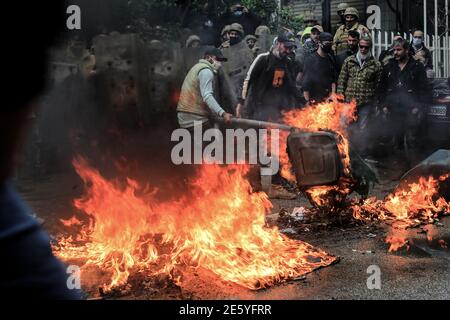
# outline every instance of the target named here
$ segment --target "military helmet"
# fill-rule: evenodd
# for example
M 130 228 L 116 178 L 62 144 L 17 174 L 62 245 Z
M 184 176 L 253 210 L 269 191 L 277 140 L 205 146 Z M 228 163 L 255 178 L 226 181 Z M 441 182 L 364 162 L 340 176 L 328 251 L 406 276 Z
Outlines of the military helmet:
M 191 45 L 192 45 L 193 42 L 199 42 L 201 45 L 201 40 L 199 36 L 195 35 L 191 35 L 187 40 L 185 45 L 187 49 Z
M 337 9 L 338 12 L 344 11 L 350 6 L 347 3 L 343 2 L 341 4 L 340 2 L 338 6 Z
M 270 30 L 269 27 L 268 27 L 264 25 L 261 25 L 257 27 L 255 32 L 255 36 L 259 37 L 264 34 L 270 34 Z
M 230 33 L 232 31 L 236 31 L 240 33 L 242 34 L 240 35 L 244 35 L 244 30 L 241 24 L 237 23 L 234 23 L 230 25 L 229 29 Z
M 359 13 L 357 9 L 353 7 L 348 7 L 345 11 L 344 16 L 351 15 L 355 16 L 358 20 L 359 18 Z
M 225 33 L 229 32 L 230 28 L 230 25 L 226 25 L 222 30 L 221 32 L 221 36 L 224 36 Z
M 257 38 L 253 35 L 247 35 L 244 39 L 244 41 L 252 40 L 257 41 Z

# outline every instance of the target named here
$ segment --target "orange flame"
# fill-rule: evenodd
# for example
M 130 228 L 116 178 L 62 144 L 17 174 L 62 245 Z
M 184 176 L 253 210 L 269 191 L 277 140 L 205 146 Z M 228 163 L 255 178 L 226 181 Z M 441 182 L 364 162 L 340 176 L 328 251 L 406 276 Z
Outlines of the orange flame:
M 304 109 L 293 110 L 283 114 L 283 122 L 294 127 L 307 131 L 333 131 L 338 136 L 338 146 L 342 161 L 345 176 L 351 177 L 348 134 L 348 125 L 357 119 L 356 112 L 357 110 L 355 102 L 349 103 L 345 103 L 338 101 L 343 99 L 341 96 L 333 95 L 330 102 L 325 102 L 310 106 Z M 311 188 L 307 191 L 313 202 L 320 206 L 324 205 L 328 200 L 328 195 L 332 192 L 347 194 L 351 191 L 344 186 L 320 186 Z M 295 183 L 296 179 L 292 172 L 292 168 L 287 151 L 287 139 L 288 133 L 284 132 L 280 136 L 280 151 L 279 155 L 281 167 L 281 176 L 290 181 Z
M 421 176 L 417 182 L 409 184 L 405 189 L 388 196 L 384 201 L 373 199 L 369 199 L 361 206 L 356 205 L 352 207 L 355 218 L 363 220 L 376 220 L 392 222 L 395 226 L 386 240 L 391 245 L 389 252 L 395 251 L 407 245 L 406 237 L 403 231 L 411 227 L 423 224 L 426 225 L 433 223 L 441 215 L 446 215 L 450 214 L 450 203 L 443 198 L 438 196 L 439 192 L 439 183 L 447 180 L 450 176 L 450 174 L 446 174 L 441 176 L 437 179 L 431 176 L 427 178 Z M 432 229 L 426 229 L 430 239 Z
M 124 187 L 120 187 L 119 183 L 106 180 L 98 171 L 89 167 L 85 160 L 79 158 L 73 162 L 76 170 L 85 183 L 88 192 L 83 198 L 75 200 L 75 206 L 90 217 L 92 223 L 84 228 L 85 239 L 81 245 L 71 238 L 60 239 L 54 249 L 56 254 L 63 259 L 84 258 L 87 265 L 94 265 L 112 273 L 111 282 L 104 286 L 105 291 L 124 284 L 133 271 L 146 271 L 152 274 L 162 273 L 173 274 L 174 267 L 181 265 L 210 270 L 222 279 L 252 289 L 259 289 L 309 273 L 315 269 L 332 263 L 337 259 L 303 242 L 290 239 L 279 232 L 277 228 L 265 227 L 265 214 L 272 206 L 265 193 L 252 193 L 250 185 L 244 177 L 248 170 L 247 166 L 224 167 L 216 165 L 204 165 L 197 178 L 190 182 L 191 196 L 182 198 L 175 202 L 158 203 L 152 194 L 142 194 L 138 182 L 129 179 Z M 172 248 L 168 253 L 164 246 Z
M 64 219 L 60 219 L 60 221 L 64 226 L 68 227 L 73 226 L 80 225 L 84 224 L 75 216 L 74 216 L 69 219 L 65 220 Z

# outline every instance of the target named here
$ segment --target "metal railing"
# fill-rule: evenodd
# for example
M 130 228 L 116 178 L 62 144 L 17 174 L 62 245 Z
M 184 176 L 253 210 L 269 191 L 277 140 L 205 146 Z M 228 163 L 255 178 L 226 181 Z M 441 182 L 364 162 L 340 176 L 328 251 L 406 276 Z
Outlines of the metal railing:
M 425 41 L 425 45 L 431 52 L 433 60 L 433 68 L 436 78 L 445 78 L 450 77 L 450 38 L 448 32 L 438 37 L 434 35 L 427 35 Z M 372 30 L 373 48 L 373 55 L 378 58 L 381 52 L 387 49 L 391 46 L 394 37 L 397 33 L 379 30 Z M 400 36 L 411 41 L 414 35 L 405 33 Z

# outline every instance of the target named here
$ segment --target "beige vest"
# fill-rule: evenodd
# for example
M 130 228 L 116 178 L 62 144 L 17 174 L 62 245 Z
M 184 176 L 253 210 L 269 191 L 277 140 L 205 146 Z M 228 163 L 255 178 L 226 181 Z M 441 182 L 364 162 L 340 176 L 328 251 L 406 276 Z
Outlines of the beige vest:
M 209 110 L 201 95 L 200 89 L 199 78 L 199 73 L 204 69 L 209 69 L 215 74 L 217 73 L 212 64 L 205 60 L 201 59 L 188 73 L 183 83 L 179 100 L 177 110 L 179 112 L 193 113 L 193 114 L 205 116 L 209 115 Z

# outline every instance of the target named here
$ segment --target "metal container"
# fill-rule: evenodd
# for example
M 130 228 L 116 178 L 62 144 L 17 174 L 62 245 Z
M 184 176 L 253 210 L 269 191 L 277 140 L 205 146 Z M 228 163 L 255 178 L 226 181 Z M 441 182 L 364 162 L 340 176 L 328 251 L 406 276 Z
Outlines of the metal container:
M 297 179 L 298 187 L 307 187 L 327 185 L 337 183 L 343 172 L 343 166 L 339 151 L 337 144 L 337 140 L 335 135 L 327 132 L 295 132 L 290 134 L 287 141 L 288 149 L 288 153 Z

